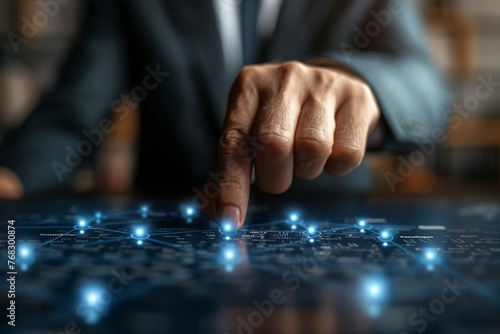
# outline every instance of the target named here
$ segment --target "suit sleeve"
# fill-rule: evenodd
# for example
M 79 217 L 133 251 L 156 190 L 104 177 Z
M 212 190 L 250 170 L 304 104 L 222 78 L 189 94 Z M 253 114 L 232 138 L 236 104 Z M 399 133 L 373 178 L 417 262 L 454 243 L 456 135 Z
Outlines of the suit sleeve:
M 410 0 L 380 0 L 378 1 L 352 1 L 351 11 L 346 11 L 345 21 L 351 23 L 348 36 L 335 47 L 336 51 L 328 53 L 326 57 L 348 68 L 362 78 L 370 85 L 378 100 L 384 119 L 391 131 L 389 138 L 401 143 L 414 143 L 431 137 L 434 129 L 443 129 L 443 114 L 448 104 L 449 94 L 442 78 L 430 59 L 423 28 L 417 11 Z M 353 7 L 366 6 L 363 11 Z
M 112 104 L 126 88 L 128 80 L 128 65 L 122 32 L 119 26 L 118 10 L 107 0 L 90 0 L 89 4 L 88 19 L 81 36 L 62 71 L 62 75 L 55 90 L 47 96 L 22 126 L 7 137 L 0 149 L 0 165 L 11 169 L 18 174 L 24 186 L 26 195 L 34 195 L 48 192 L 69 190 L 72 176 L 83 160 L 90 157 L 98 149 L 100 136 L 94 130 L 94 139 L 90 146 L 84 142 L 90 142 L 84 132 L 90 133 L 95 129 L 104 128 L 108 130 L 113 126 L 105 122 L 111 112 Z

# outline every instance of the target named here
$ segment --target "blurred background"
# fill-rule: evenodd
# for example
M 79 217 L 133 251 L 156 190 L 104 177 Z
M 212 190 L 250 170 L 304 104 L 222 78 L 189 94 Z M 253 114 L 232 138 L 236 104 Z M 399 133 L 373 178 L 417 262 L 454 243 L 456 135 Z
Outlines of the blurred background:
M 377 197 L 390 197 L 436 195 L 467 197 L 488 196 L 500 193 L 500 88 L 488 99 L 481 102 L 479 109 L 449 133 L 449 139 L 443 144 L 403 183 L 398 184 L 394 192 L 388 187 L 385 174 L 389 171 L 396 174 L 399 162 L 398 155 L 382 152 L 372 152 L 367 156 L 376 181 L 372 196 Z M 22 37 L 23 18 L 32 18 L 40 9 L 38 0 L 0 0 L 0 142 L 6 131 L 22 123 L 43 95 L 52 88 L 58 76 L 58 70 L 78 32 L 84 14 L 85 0 L 67 0 L 65 4 L 60 6 L 60 12 L 32 33 L 26 43 L 20 42 L 18 51 L 12 47 L 8 37 L 12 32 Z M 414 2 L 419 4 L 426 26 L 428 39 L 432 54 L 453 92 L 453 103 L 462 103 L 464 97 L 474 93 L 479 75 L 488 78 L 491 74 L 495 81 L 500 81 L 500 8 L 498 0 L 422 0 Z M 95 190 L 102 194 L 127 195 L 133 193 L 133 179 L 137 131 L 137 117 L 127 117 L 125 121 L 116 122 L 118 129 L 108 136 L 94 162 L 82 168 L 74 181 L 75 192 L 85 192 Z

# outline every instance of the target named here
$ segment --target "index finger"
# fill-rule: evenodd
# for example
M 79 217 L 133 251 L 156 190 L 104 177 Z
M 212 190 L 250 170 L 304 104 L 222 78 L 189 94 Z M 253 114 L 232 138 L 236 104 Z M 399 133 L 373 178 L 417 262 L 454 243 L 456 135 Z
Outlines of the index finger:
M 257 88 L 256 77 L 252 70 L 244 69 L 240 74 L 233 85 L 228 102 L 228 109 L 219 143 L 218 169 L 219 177 L 219 193 L 216 200 L 216 209 L 218 217 L 229 221 L 239 228 L 243 225 L 247 210 L 250 189 L 252 169 L 254 157 L 254 149 L 251 138 L 259 105 L 259 94 Z

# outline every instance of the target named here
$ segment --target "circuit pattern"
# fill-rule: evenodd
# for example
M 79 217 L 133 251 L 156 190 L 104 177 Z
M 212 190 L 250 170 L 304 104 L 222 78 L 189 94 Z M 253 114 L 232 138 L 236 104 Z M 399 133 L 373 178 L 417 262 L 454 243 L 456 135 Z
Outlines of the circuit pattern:
M 161 207 L 141 205 L 133 209 L 120 209 L 50 215 L 20 215 L 18 263 L 27 274 L 26 287 L 19 289 L 33 295 L 35 284 L 52 290 L 52 298 L 67 290 L 68 284 L 73 285 L 74 297 L 77 301 L 74 313 L 82 317 L 87 324 L 96 324 L 107 312 L 111 303 L 104 303 L 102 292 L 109 280 L 110 266 L 121 266 L 133 271 L 135 280 L 134 289 L 129 289 L 112 303 L 135 297 L 135 290 L 142 292 L 160 286 L 174 286 L 202 294 L 208 294 L 217 286 L 225 288 L 236 276 L 241 284 L 235 295 L 249 293 L 258 283 L 253 282 L 259 273 L 274 276 L 281 285 L 295 286 L 301 279 L 311 286 L 316 286 L 352 296 L 369 317 L 379 317 L 386 305 L 401 300 L 407 300 L 412 293 L 420 296 L 432 293 L 428 285 L 418 284 L 423 280 L 440 283 L 439 279 L 428 279 L 434 276 L 456 277 L 467 285 L 470 291 L 487 303 L 499 307 L 500 296 L 498 282 L 488 285 L 483 282 L 490 274 L 498 274 L 500 267 L 500 230 L 498 226 L 498 211 L 491 207 L 481 224 L 409 224 L 392 221 L 380 216 L 355 217 L 338 219 L 308 219 L 307 214 L 296 211 L 283 212 L 282 218 L 270 219 L 265 215 L 236 231 L 228 221 L 213 222 L 201 216 L 193 205 L 181 204 L 173 210 L 166 210 Z M 460 216 L 467 222 L 486 210 L 470 208 L 460 211 Z M 407 286 L 410 279 L 416 285 L 412 292 L 401 288 L 403 280 Z M 479 266 L 484 270 L 471 270 Z M 74 275 L 83 271 L 87 275 Z

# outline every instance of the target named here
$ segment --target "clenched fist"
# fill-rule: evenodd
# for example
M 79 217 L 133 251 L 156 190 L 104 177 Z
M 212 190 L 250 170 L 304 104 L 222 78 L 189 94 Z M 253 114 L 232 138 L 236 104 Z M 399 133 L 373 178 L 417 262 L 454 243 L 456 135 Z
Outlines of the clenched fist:
M 219 144 L 218 171 L 219 176 L 217 197 L 212 199 L 204 212 L 213 218 L 219 217 L 234 223 L 237 228 L 242 227 L 246 214 L 253 167 L 257 184 L 264 192 L 276 194 L 286 191 L 290 186 L 294 176 L 305 179 L 314 179 L 324 171 L 334 175 L 344 175 L 359 166 L 364 155 L 368 135 L 378 121 L 380 114 L 377 102 L 369 86 L 359 78 L 340 68 L 317 66 L 292 61 L 278 64 L 268 64 L 248 66 L 243 69 L 233 84 L 228 101 L 228 108 Z

